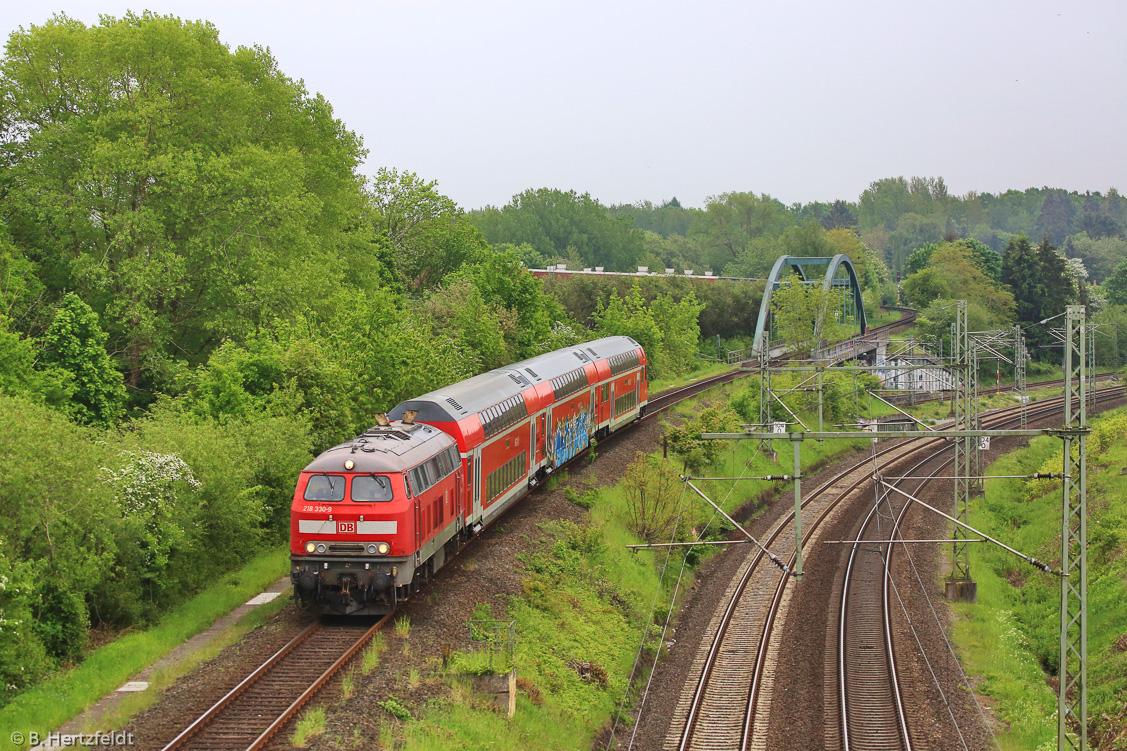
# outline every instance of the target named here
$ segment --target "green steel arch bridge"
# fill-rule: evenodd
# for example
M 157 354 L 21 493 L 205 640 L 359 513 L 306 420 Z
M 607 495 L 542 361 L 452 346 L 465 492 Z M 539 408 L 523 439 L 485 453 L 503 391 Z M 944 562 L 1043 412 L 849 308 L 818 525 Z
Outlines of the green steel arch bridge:
M 847 255 L 839 254 L 832 257 L 810 257 L 780 256 L 775 263 L 767 282 L 759 311 L 752 351 L 757 354 L 765 345 L 769 350 L 774 337 L 773 316 L 769 315 L 773 292 L 792 275 L 797 275 L 803 283 L 810 285 L 821 285 L 824 290 L 840 290 L 842 315 L 857 322 L 859 327 L 858 336 L 863 336 L 868 330 L 862 295 L 855 268 Z M 826 267 L 823 275 L 819 275 L 820 267 Z M 816 324 L 820 329 L 820 321 Z

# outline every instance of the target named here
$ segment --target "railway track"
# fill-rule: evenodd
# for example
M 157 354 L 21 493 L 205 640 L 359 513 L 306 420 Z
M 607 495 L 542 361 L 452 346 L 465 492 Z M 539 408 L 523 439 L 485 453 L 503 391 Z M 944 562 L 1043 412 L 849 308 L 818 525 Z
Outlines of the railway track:
M 785 609 L 793 588 L 786 586 L 791 577 L 763 564 L 764 552 L 756 551 L 733 577 L 707 629 L 706 638 L 695 659 L 691 673 L 696 676 L 674 710 L 665 747 L 667 751 L 697 749 L 766 749 L 770 702 L 776 679 L 773 669 L 777 658 L 777 646 L 770 637 L 778 616 Z M 876 461 L 884 472 L 894 471 L 927 448 L 935 454 L 951 445 L 940 438 L 920 443 L 917 439 L 898 443 L 850 467 L 804 497 L 802 508 L 806 520 L 803 543 L 806 547 L 825 522 L 836 519 L 856 502 L 872 504 L 870 484 Z M 762 542 L 791 567 L 794 562 L 793 511 L 773 526 Z M 875 713 L 891 719 L 880 726 L 895 729 L 901 745 L 855 744 L 856 748 L 906 748 L 907 724 L 897 699 L 884 712 L 875 703 L 856 716 Z M 851 691 L 842 690 L 842 695 L 869 696 L 868 688 L 881 680 L 855 673 L 857 683 Z M 857 654 L 868 654 L 876 649 L 877 640 L 867 636 L 850 643 Z M 859 568 L 855 575 L 882 583 L 883 573 L 863 572 Z M 1015 407 L 995 412 L 990 421 L 994 423 L 1021 408 Z M 1038 409 L 1059 412 L 1059 399 L 1047 402 Z M 840 737 L 826 739 L 827 747 L 840 747 Z M 1106 396 L 1122 396 L 1122 388 L 1104 390 Z M 852 705 L 843 700 L 840 706 L 843 719 Z M 889 629 L 879 618 L 873 634 Z M 875 735 L 886 739 L 891 733 L 876 729 Z M 858 601 L 857 612 L 867 612 L 866 605 Z M 862 722 L 853 723 L 854 731 L 864 726 Z M 884 684 L 896 681 L 886 675 Z
M 368 621 L 361 624 L 331 625 L 318 621 L 307 627 L 177 736 L 162 750 L 192 749 L 215 751 L 252 751 L 263 748 L 331 677 L 355 655 L 391 617 L 385 616 L 373 625 Z
M 913 505 L 898 494 L 889 493 L 869 510 L 854 540 L 866 540 L 851 547 L 844 583 L 840 591 L 839 627 L 835 633 L 839 662 L 839 702 L 841 709 L 841 749 L 894 749 L 909 751 L 913 748 L 909 719 L 908 702 L 902 697 L 897 665 L 891 571 L 896 553 L 903 545 L 896 542 L 905 517 Z M 914 485 L 908 492 L 917 497 L 924 486 L 954 462 L 945 456 L 940 464 L 919 479 L 896 481 L 897 486 Z M 1031 421 L 1059 416 L 1060 398 L 1037 406 L 1028 416 Z M 1123 397 L 1124 387 L 1099 390 L 1095 395 L 1096 404 Z M 915 476 L 947 451 L 946 446 L 908 470 L 908 476 Z M 1017 422 L 1010 408 L 1004 418 L 994 420 L 990 427 L 1000 427 Z

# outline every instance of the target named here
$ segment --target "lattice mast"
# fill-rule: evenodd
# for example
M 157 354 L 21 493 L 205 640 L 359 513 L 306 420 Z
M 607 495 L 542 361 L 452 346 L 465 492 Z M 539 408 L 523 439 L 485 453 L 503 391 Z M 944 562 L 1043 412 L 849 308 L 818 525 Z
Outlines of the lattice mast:
M 1087 394 L 1088 335 L 1084 306 L 1067 306 L 1064 335 L 1064 392 L 1065 426 L 1062 431 L 1064 472 L 1062 508 L 1061 605 L 1058 713 L 1058 749 L 1087 749 L 1087 516 L 1086 502 L 1087 480 L 1086 472 Z M 1069 734 L 1069 724 L 1075 725 L 1075 733 Z
M 952 339 L 952 374 L 955 390 L 952 405 L 954 413 L 954 428 L 970 430 L 975 428 L 976 388 L 972 385 L 973 375 L 973 360 L 968 329 L 967 310 L 967 301 L 958 299 Z M 954 442 L 954 494 L 956 519 L 969 525 L 969 503 L 972 487 L 970 478 L 975 477 L 977 438 L 955 437 Z M 970 570 L 968 533 L 961 525 L 955 525 L 952 535 L 953 551 L 952 571 L 949 580 L 949 595 L 954 597 L 960 583 L 971 582 Z
M 1025 346 L 1023 331 L 1019 325 L 1014 325 L 1014 332 L 1015 343 L 1014 350 L 1014 359 L 1015 381 L 1014 388 L 1018 395 L 1020 406 L 1019 412 L 1020 416 L 1020 429 L 1027 429 L 1027 408 L 1026 363 L 1028 355 Z

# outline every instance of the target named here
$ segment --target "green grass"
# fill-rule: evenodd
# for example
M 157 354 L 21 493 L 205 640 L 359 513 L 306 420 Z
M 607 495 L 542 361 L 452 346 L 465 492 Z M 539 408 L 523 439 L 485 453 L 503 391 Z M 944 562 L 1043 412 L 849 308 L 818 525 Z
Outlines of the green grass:
M 1056 673 L 1059 648 L 1059 579 L 1041 573 L 997 548 L 983 546 L 972 549 L 971 570 L 978 583 L 978 604 L 956 606 L 959 617 L 953 635 L 970 672 L 983 680 L 979 690 L 995 702 L 995 712 L 1010 728 L 999 739 L 1004 749 L 1055 748 L 1055 694 L 1046 681 Z M 1127 477 L 1118 473 L 1127 463 L 1127 411 L 1117 410 L 1090 421 L 1093 431 L 1088 440 L 1089 566 L 1088 589 L 1089 706 L 1090 736 L 1124 731 L 1122 708 L 1127 695 L 1127 653 L 1116 651 L 1114 644 L 1127 630 L 1127 598 L 1123 598 L 1123 582 L 1127 577 Z M 1027 554 L 1059 566 L 1062 498 L 1059 480 L 1012 480 L 989 480 L 985 498 L 972 508 L 971 523 Z M 990 475 L 1061 471 L 1061 442 L 1056 437 L 1035 438 L 1029 448 L 1004 456 L 987 469 Z
M 891 323 L 901 320 L 904 314 L 900 311 L 890 310 L 880 310 L 882 311 L 872 313 L 866 312 L 866 322 L 869 327 L 873 327 Z
M 653 380 L 648 383 L 648 394 L 653 395 L 669 389 L 685 386 L 705 378 L 727 372 L 736 366 L 723 363 L 700 363 L 693 371 L 685 375 L 674 378 Z
M 164 691 L 180 678 L 216 656 L 226 648 L 240 641 L 246 634 L 263 625 L 290 602 L 283 596 L 254 609 L 237 623 L 207 644 L 174 665 L 162 670 L 155 671 L 150 680 L 150 687 L 145 691 L 128 694 L 110 713 L 83 729 L 88 733 L 98 730 L 115 730 L 122 727 L 138 713 L 159 701 Z
M 386 640 L 381 630 L 364 651 L 362 655 L 362 662 L 361 667 L 363 675 L 367 675 L 373 671 L 378 665 L 382 654 L 387 648 Z
M 125 682 L 132 676 L 172 650 L 189 638 L 211 626 L 213 622 L 264 589 L 286 573 L 288 561 L 288 550 L 280 548 L 258 556 L 240 570 L 229 575 L 164 616 L 157 626 L 147 630 L 129 633 L 89 653 L 81 664 L 71 669 L 51 676 L 36 686 L 18 695 L 0 711 L 0 738 L 8 739 L 13 731 L 46 733 L 55 730 Z M 142 706 L 152 699 L 139 695 L 132 703 Z
M 326 722 L 325 709 L 318 707 L 306 711 L 298 721 L 295 731 L 291 739 L 291 746 L 296 747 L 306 747 L 310 739 L 324 733 Z

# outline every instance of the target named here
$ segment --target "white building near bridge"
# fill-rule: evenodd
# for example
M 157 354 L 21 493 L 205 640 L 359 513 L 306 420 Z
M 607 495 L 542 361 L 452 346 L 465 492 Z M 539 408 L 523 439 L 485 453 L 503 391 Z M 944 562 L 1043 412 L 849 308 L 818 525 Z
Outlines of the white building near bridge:
M 932 358 L 921 355 L 898 355 L 891 357 L 883 357 L 878 354 L 875 373 L 881 380 L 883 388 L 897 390 L 940 391 L 954 389 L 954 383 L 951 373 L 944 367 L 935 362 Z

